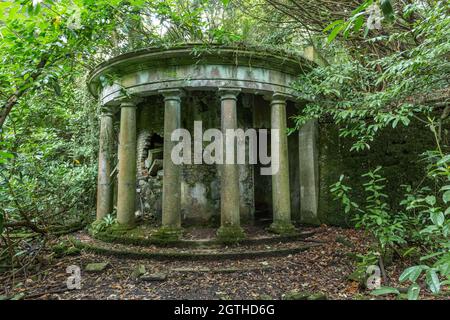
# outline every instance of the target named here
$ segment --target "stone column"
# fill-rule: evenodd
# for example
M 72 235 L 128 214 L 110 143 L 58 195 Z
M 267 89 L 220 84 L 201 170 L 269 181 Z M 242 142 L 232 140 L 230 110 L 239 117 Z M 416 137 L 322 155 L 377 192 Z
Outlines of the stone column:
M 121 112 L 118 157 L 119 159 L 118 174 L 118 188 L 117 211 L 117 219 L 120 224 L 127 227 L 133 227 L 135 222 L 136 181 L 136 103 L 129 101 L 120 103 Z
M 113 142 L 113 113 L 109 110 L 103 110 L 100 119 L 100 133 L 99 144 L 98 167 L 97 196 L 97 212 L 96 217 L 98 221 L 112 212 L 112 189 L 110 173 L 111 175 L 111 158 Z
M 176 236 L 177 230 L 181 228 L 181 188 L 180 173 L 181 169 L 180 165 L 175 165 L 171 158 L 171 154 L 173 147 L 178 143 L 171 141 L 172 132 L 180 127 L 180 118 L 181 98 L 183 94 L 183 91 L 178 89 L 172 89 L 159 91 L 164 97 L 165 108 L 164 111 L 164 138 L 163 161 L 163 187 L 162 220 L 162 225 L 165 231 L 174 231 Z
M 289 166 L 288 149 L 287 136 L 286 113 L 286 96 L 276 93 L 272 95 L 271 104 L 271 142 L 272 167 L 279 170 L 272 173 L 272 191 L 273 213 L 273 222 L 271 226 L 272 231 L 280 234 L 291 233 L 295 230 L 291 222 L 290 193 L 289 180 Z M 274 157 L 274 153 L 278 155 L 278 164 L 276 163 L 277 157 Z M 277 128 L 277 132 L 272 130 Z
M 299 152 L 300 174 L 300 222 L 307 224 L 312 224 L 316 225 L 320 224 L 318 217 L 319 182 L 318 173 L 318 154 L 317 143 L 318 127 L 317 120 L 310 120 L 299 129 Z
M 240 89 L 220 88 L 219 93 L 221 101 L 221 127 L 224 140 L 223 143 L 223 163 L 220 167 L 221 179 L 221 226 L 218 231 L 218 238 L 225 242 L 234 242 L 244 238 L 244 233 L 240 225 L 240 205 L 239 201 L 240 197 L 239 182 L 239 169 L 235 159 L 226 159 L 226 145 L 232 142 L 236 151 L 236 143 L 234 134 L 227 135 L 227 129 L 237 130 L 237 112 L 236 105 L 237 99 Z M 232 161 L 232 163 L 226 163 Z

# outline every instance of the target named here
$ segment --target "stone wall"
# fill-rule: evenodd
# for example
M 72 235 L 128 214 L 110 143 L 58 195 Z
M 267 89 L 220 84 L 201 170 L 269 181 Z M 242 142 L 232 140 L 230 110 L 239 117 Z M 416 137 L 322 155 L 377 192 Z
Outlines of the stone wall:
M 163 101 L 161 97 L 149 97 L 138 106 L 137 115 L 137 188 L 136 210 L 147 218 L 152 217 L 159 219 L 161 218 L 162 210 L 162 169 L 149 175 L 149 168 L 145 166 L 149 151 L 162 146 L 161 142 L 163 135 L 164 114 Z
M 425 175 L 424 165 L 419 160 L 419 155 L 429 148 L 433 148 L 434 144 L 429 129 L 422 124 L 418 123 L 411 124 L 407 127 L 398 126 L 395 130 L 391 129 L 382 130 L 378 135 L 375 141 L 371 144 L 371 148 L 362 152 L 349 152 L 353 141 L 349 138 L 339 138 L 339 127 L 332 123 L 322 121 L 319 125 L 319 174 L 320 180 L 319 217 L 321 222 L 338 225 L 351 226 L 351 220 L 345 216 L 339 201 L 334 200 L 329 190 L 331 185 L 338 181 L 341 174 L 352 177 L 345 182 L 353 188 L 354 200 L 360 203 L 364 201 L 366 196 L 363 190 L 363 185 L 366 181 L 361 175 L 379 166 L 383 166 L 381 173 L 387 179 L 385 193 L 389 195 L 390 204 L 395 210 L 403 196 L 403 191 L 400 186 L 406 184 L 417 185 Z

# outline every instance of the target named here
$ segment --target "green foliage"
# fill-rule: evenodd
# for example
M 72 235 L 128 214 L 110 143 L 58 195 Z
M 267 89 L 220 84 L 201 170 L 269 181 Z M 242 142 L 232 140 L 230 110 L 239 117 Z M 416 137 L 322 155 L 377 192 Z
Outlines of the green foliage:
M 395 288 L 389 287 L 383 287 L 376 289 L 371 292 L 371 294 L 376 295 L 396 294 L 400 294 L 399 290 Z
M 378 241 L 381 252 L 385 251 L 389 247 L 398 247 L 406 244 L 410 245 L 421 244 L 422 257 L 420 259 L 421 264 L 407 268 L 399 278 L 400 282 L 411 282 L 407 293 L 408 299 L 417 299 L 420 289 L 418 282 L 423 273 L 426 285 L 434 293 L 439 293 L 442 285 L 450 283 L 450 243 L 449 232 L 450 228 L 449 205 L 444 196 L 445 192 L 450 191 L 450 162 L 448 156 L 444 155 L 436 161 L 435 154 L 431 153 L 433 157 L 427 157 L 428 161 L 435 161 L 437 162 L 430 164 L 429 177 L 438 183 L 435 174 L 439 172 L 439 178 L 446 177 L 442 180 L 444 184 L 437 193 L 442 195 L 442 201 L 430 192 L 430 188 L 422 188 L 414 192 L 410 186 L 406 186 L 405 200 L 400 201 L 405 210 L 401 212 L 392 212 L 385 201 L 386 196 L 382 193 L 384 179 L 379 175 L 380 167 L 364 175 L 369 181 L 364 184 L 367 195 L 365 207 L 353 203 L 349 194 L 351 188 L 342 184 L 343 178 L 331 187 L 332 191 L 336 198 L 341 200 L 347 213 L 353 211 L 353 218 L 357 226 L 371 232 Z M 382 289 L 373 294 L 393 293 Z
M 447 76 L 450 70 L 448 55 L 450 51 L 450 36 L 447 31 L 450 27 L 450 17 L 448 13 L 450 5 L 447 1 L 438 1 L 434 7 L 405 7 L 398 23 L 407 24 L 406 30 L 396 29 L 391 34 L 368 37 L 364 40 L 375 48 L 386 51 L 386 54 L 366 54 L 360 49 L 346 46 L 346 42 L 333 42 L 327 49 L 330 60 L 328 64 L 316 68 L 310 73 L 301 77 L 294 85 L 300 95 L 308 97 L 311 101 L 296 119 L 298 127 L 308 119 L 330 115 L 336 123 L 342 125 L 340 136 L 355 138 L 355 143 L 352 150 L 358 151 L 370 148 L 370 144 L 381 129 L 388 127 L 396 128 L 400 124 L 408 126 L 413 118 L 418 118 L 427 123 L 429 118 L 436 117 L 434 113 L 442 109 L 439 97 L 445 100 L 448 95 Z M 415 19 L 408 23 L 404 22 L 411 14 L 413 9 Z M 352 19 L 362 12 L 364 6 L 353 12 Z M 447 134 L 448 128 L 443 130 L 437 129 L 440 135 Z M 404 50 L 393 49 L 400 44 Z M 370 0 L 363 3 L 368 4 Z
M 349 197 L 349 192 L 351 192 L 352 188 L 348 186 L 343 183 L 345 176 L 341 175 L 338 182 L 337 182 L 330 187 L 330 191 L 334 196 L 334 200 L 340 200 L 342 204 L 344 207 L 344 211 L 347 215 L 351 210 L 358 208 L 358 204 L 354 202 L 351 201 Z
M 11 114 L 9 124 L 2 133 L 2 143 L 15 157 L 0 165 L 0 194 L 1 210 L 7 221 L 13 224 L 24 221 L 46 231 L 50 225 L 54 227 L 68 225 L 77 220 L 86 219 L 92 209 L 95 192 L 97 129 L 96 107 L 84 88 L 74 87 L 70 79 L 61 83 L 63 93 L 56 98 L 52 92 L 46 91 L 31 97 L 27 100 L 19 103 L 19 108 Z
M 110 228 L 116 224 L 117 224 L 117 220 L 113 215 L 109 214 L 99 221 L 95 221 L 91 224 L 90 228 L 90 232 L 94 235 L 107 231 Z
M 405 243 L 404 235 L 405 229 L 403 223 L 404 214 L 393 214 L 390 210 L 389 206 L 386 201 L 387 195 L 382 192 L 384 188 L 384 183 L 385 179 L 379 174 L 381 167 L 362 175 L 369 180 L 364 185 L 364 189 L 367 195 L 365 204 L 362 206 L 350 200 L 350 196 L 351 188 L 343 184 L 343 175 L 338 182 L 331 186 L 331 191 L 336 199 L 341 201 L 347 214 L 354 211 L 352 218 L 355 223 L 356 227 L 370 230 L 378 241 L 381 251 L 384 252 L 387 247 L 396 244 L 401 244 Z

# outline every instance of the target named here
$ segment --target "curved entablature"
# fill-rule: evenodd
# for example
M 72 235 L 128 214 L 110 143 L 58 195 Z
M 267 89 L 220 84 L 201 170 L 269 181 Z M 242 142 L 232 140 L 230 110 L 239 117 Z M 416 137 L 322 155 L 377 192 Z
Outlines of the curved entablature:
M 145 49 L 117 56 L 101 64 L 91 72 L 88 82 L 91 93 L 99 98 L 101 105 L 115 105 L 125 94 L 141 97 L 157 94 L 160 90 L 180 88 L 187 90 L 214 90 L 225 87 L 239 88 L 244 92 L 265 95 L 277 92 L 293 98 L 291 84 L 300 74 L 308 72 L 311 68 L 311 63 L 303 57 L 290 54 L 264 50 L 248 47 L 227 47 L 214 45 L 206 47 L 198 44 L 190 44 L 167 49 L 155 48 Z

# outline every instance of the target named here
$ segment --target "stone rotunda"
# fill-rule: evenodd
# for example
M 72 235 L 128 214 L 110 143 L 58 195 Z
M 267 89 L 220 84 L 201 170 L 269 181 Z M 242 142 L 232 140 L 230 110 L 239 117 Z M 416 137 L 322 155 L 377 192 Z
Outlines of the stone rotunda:
M 102 219 L 116 208 L 118 225 L 128 229 L 135 226 L 137 217 L 149 217 L 160 222 L 162 233 L 178 234 L 185 225 L 217 225 L 218 236 L 239 239 L 245 236 L 240 225 L 258 220 L 270 221 L 272 232 L 283 234 L 293 231 L 292 221 L 311 224 L 317 223 L 318 192 L 317 153 L 317 124 L 312 121 L 303 126 L 299 132 L 287 135 L 287 127 L 293 127 L 291 116 L 296 115 L 305 103 L 292 93 L 291 84 L 298 76 L 311 70 L 312 55 L 307 52 L 301 56 L 249 47 L 231 47 L 192 44 L 167 48 L 151 48 L 119 55 L 97 66 L 90 75 L 88 83 L 91 93 L 98 98 L 102 111 L 101 118 L 98 175 L 97 220 Z M 269 151 L 279 153 L 279 171 L 273 175 L 260 175 L 260 164 L 190 164 L 175 165 L 171 158 L 172 148 L 179 142 L 170 140 L 174 129 L 185 128 L 194 136 L 194 121 L 202 121 L 203 130 L 214 128 L 223 131 L 227 129 L 279 129 L 279 146 Z M 245 147 L 248 151 L 248 140 L 244 140 Z

